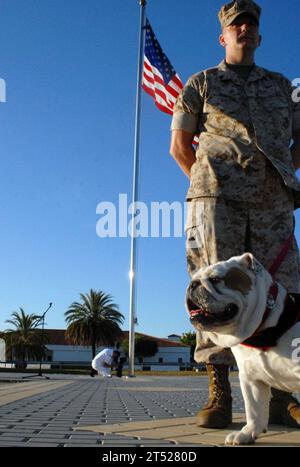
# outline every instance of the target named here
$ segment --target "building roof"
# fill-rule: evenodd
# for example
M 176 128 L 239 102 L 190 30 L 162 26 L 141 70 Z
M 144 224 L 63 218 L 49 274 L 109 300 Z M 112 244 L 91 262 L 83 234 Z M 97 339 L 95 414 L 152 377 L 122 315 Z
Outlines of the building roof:
M 70 345 L 70 343 L 67 339 L 65 334 L 67 330 L 61 329 L 45 329 L 45 334 L 47 338 L 46 340 L 47 344 L 54 345 Z
M 160 347 L 190 347 L 190 346 L 183 344 L 179 342 L 170 341 L 170 340 L 163 338 L 159 338 L 140 333 L 135 333 L 135 336 L 138 336 L 145 337 L 151 340 L 155 340 L 157 343 L 159 348 Z M 124 337 L 124 338 L 128 338 L 129 336 L 129 331 L 123 331 Z
M 47 337 L 47 344 L 52 345 L 71 345 L 67 339 L 65 334 L 67 330 L 61 329 L 46 329 L 45 334 Z M 151 340 L 156 340 L 158 347 L 190 347 L 190 346 L 177 342 L 171 341 L 167 339 L 155 337 L 140 333 L 135 333 L 136 337 L 137 336 L 145 337 Z M 123 339 L 129 339 L 129 331 L 123 331 Z

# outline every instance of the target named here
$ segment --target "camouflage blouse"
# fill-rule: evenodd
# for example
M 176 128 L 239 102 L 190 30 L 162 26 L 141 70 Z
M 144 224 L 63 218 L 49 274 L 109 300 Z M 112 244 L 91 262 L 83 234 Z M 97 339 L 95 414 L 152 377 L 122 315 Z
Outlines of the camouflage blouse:
M 221 197 L 238 201 L 256 203 L 260 196 L 271 165 L 275 168 L 283 185 L 294 191 L 295 207 L 300 207 L 300 184 L 295 173 L 290 148 L 293 132 L 300 130 L 300 102 L 293 102 L 292 95 L 294 89 L 289 81 L 283 75 L 255 66 L 246 81 L 236 73 L 228 68 L 224 60 L 219 66 L 191 76 L 175 104 L 172 126 L 172 130 L 180 129 L 195 134 L 200 134 L 195 163 L 191 171 L 191 182 L 187 196 L 188 200 L 200 197 Z

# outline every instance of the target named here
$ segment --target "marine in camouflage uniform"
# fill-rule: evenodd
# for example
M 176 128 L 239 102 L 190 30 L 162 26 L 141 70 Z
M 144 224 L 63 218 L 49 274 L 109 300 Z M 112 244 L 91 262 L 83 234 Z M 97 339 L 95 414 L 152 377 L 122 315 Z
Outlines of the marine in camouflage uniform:
M 285 242 L 294 230 L 294 209 L 300 207 L 300 183 L 296 177 L 290 147 L 292 136 L 300 130 L 300 104 L 292 100 L 293 89 L 289 81 L 283 76 L 254 65 L 248 67 L 227 64 L 224 59 L 219 66 L 200 72 L 189 79 L 175 105 L 172 126 L 172 131 L 181 130 L 193 135 L 200 134 L 196 157 L 190 171 L 190 187 L 187 194 L 188 210 L 186 225 L 186 243 L 188 270 L 190 275 L 200 268 L 242 254 L 246 251 L 251 252 L 268 269 L 276 258 Z M 235 364 L 231 350 L 217 347 L 210 341 L 205 340 L 201 332 L 197 330 L 197 346 L 195 352 L 195 361 L 209 364 L 230 366 Z M 300 292 L 300 267 L 298 247 L 295 241 L 275 277 L 291 292 Z M 250 0 L 234 1 L 223 7 L 219 15 L 222 26 L 226 27 L 240 15 L 248 15 L 259 21 L 260 7 Z
M 189 202 L 186 226 L 188 270 L 191 275 L 200 268 L 249 251 L 268 269 L 279 253 L 284 243 L 293 231 L 293 215 L 295 200 L 299 203 L 300 184 L 296 177 L 289 147 L 293 129 L 300 129 L 300 105 L 292 101 L 292 88 L 288 80 L 282 76 L 254 66 L 247 81 L 229 68 L 224 61 L 217 67 L 197 74 L 189 80 L 175 106 L 172 130 L 180 129 L 192 133 L 200 132 L 199 144 L 196 154 L 196 160 L 191 171 L 191 182 L 187 197 Z M 291 292 L 300 292 L 300 272 L 298 248 L 295 240 L 293 246 L 277 273 L 276 278 Z M 195 360 L 201 362 L 234 365 L 234 359 L 231 351 L 223 350 L 204 340 L 198 330 Z

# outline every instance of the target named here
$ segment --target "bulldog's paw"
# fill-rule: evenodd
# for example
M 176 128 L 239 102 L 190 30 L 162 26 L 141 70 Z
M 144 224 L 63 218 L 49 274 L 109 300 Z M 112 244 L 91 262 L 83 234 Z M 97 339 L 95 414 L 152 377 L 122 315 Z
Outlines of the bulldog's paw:
M 231 446 L 238 445 L 247 445 L 254 444 L 257 438 L 257 435 L 252 431 L 253 432 L 242 431 L 244 430 L 237 432 L 233 432 L 228 435 L 227 436 L 225 440 L 225 445 L 233 445 Z

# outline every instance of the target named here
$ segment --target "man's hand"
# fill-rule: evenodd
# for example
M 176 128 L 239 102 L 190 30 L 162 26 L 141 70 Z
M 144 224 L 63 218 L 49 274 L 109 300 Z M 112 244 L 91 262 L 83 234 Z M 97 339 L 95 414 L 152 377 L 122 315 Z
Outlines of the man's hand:
M 190 172 L 192 166 L 196 160 L 195 151 L 192 145 L 194 135 L 185 131 L 181 130 L 173 130 L 171 144 L 170 153 L 174 158 L 177 163 L 184 173 L 190 178 Z
M 293 134 L 294 143 L 291 149 L 292 157 L 295 169 L 296 170 L 298 170 L 300 167 L 300 129 Z

